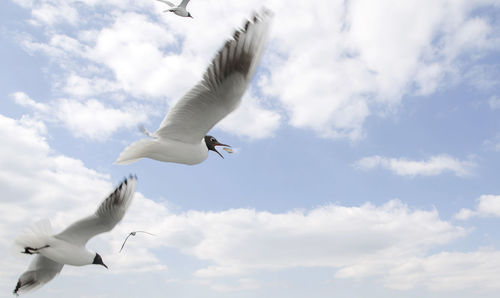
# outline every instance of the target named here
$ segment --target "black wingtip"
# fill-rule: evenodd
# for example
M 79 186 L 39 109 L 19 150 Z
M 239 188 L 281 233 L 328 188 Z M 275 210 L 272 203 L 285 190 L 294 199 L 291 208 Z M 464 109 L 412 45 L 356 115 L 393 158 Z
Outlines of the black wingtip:
M 128 177 L 124 177 L 122 182 L 120 186 L 120 189 L 123 185 L 127 185 L 129 180 L 138 180 L 138 178 L 136 174 L 129 174 L 129 176 Z
M 22 285 L 21 283 L 21 279 L 20 281 L 19 279 L 13 292 L 13 293 L 15 296 L 19 296 L 18 292 Z
M 247 20 L 244 26 L 244 31 L 247 31 L 250 25 L 250 21 Z
M 263 20 L 266 17 L 273 17 L 274 14 L 273 11 L 265 7 L 263 7 L 260 12 L 254 12 L 252 17 L 248 20 L 245 23 L 242 29 L 240 30 L 236 30 L 233 35 L 233 39 L 238 39 L 237 38 L 241 32 L 246 32 L 250 26 L 252 24 L 256 24 Z
M 257 23 L 259 20 L 258 14 L 256 12 L 253 17 L 253 23 Z
M 235 30 L 233 35 L 233 39 L 235 40 L 239 40 L 238 39 L 240 35 L 240 31 L 236 30 Z

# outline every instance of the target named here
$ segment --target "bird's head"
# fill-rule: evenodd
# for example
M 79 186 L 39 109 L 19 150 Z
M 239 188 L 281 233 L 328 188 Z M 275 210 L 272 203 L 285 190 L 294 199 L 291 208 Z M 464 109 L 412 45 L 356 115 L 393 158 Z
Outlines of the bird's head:
M 108 267 L 104 264 L 102 259 L 100 255 L 97 253 L 96 253 L 92 264 L 102 265 L 103 266 L 108 269 Z
M 230 146 L 219 142 L 212 136 L 205 136 L 205 142 L 208 149 L 214 151 L 219 154 L 222 158 L 224 158 L 221 153 L 217 151 L 215 147 L 217 146 L 221 146 L 232 147 Z
M 193 17 L 190 13 L 189 11 L 188 13 L 188 17 L 193 18 Z

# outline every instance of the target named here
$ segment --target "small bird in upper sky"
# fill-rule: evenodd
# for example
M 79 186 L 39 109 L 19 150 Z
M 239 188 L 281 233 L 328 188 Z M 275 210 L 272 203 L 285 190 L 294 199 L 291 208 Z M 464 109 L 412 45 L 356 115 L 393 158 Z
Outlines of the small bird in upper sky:
M 128 236 L 125 239 L 123 243 L 119 252 L 121 252 L 124 247 L 125 244 L 130 236 L 134 236 L 138 233 L 143 233 L 148 234 L 153 236 L 157 236 L 156 235 L 145 231 L 132 231 L 134 232 L 130 232 Z
M 65 264 L 79 266 L 95 264 L 107 267 L 98 253 L 87 250 L 85 246 L 89 239 L 98 234 L 112 230 L 118 222 L 122 219 L 134 196 L 136 185 L 136 176 L 131 176 L 120 184 L 100 205 L 94 214 L 77 221 L 58 234 L 52 236 L 50 221 L 46 220 L 39 223 L 17 238 L 15 242 L 16 247 L 20 248 L 21 253 L 37 255 L 30 264 L 28 270 L 21 275 L 13 292 L 17 295 L 39 288 L 54 278 L 62 269 Z
M 172 12 L 176 14 L 177 15 L 184 17 L 189 17 L 193 18 L 191 14 L 186 9 L 186 7 L 190 0 L 184 0 L 177 6 L 171 2 L 166 0 L 156 0 L 165 3 L 171 7 L 173 7 L 162 12 Z
M 133 143 L 123 150 L 114 163 L 124 165 L 137 161 L 141 158 L 149 158 L 165 162 L 171 162 L 192 165 L 203 162 L 208 156 L 209 150 L 214 151 L 223 157 L 214 147 L 219 146 L 229 146 L 221 143 L 212 136 L 206 135 L 212 127 L 238 107 L 258 65 L 266 41 L 272 17 L 271 11 L 264 10 L 259 14 L 255 14 L 253 18 L 245 23 L 243 28 L 235 31 L 232 39 L 226 41 L 224 45 L 218 52 L 205 72 L 201 81 L 196 85 L 173 106 L 163 120 L 156 132 L 152 133 L 142 128 L 143 132 L 152 138 L 142 139 Z

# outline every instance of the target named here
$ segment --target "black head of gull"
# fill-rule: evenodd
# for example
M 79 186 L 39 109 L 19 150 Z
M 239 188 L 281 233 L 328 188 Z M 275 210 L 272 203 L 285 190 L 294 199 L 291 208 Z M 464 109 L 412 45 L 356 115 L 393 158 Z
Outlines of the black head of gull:
M 208 149 L 214 151 L 219 154 L 222 158 L 224 158 L 221 153 L 220 153 L 216 150 L 215 146 L 222 146 L 231 147 L 231 146 L 224 144 L 223 144 L 219 142 L 212 136 L 207 135 L 206 137 L 205 135 L 205 142 Z
M 108 267 L 104 264 L 102 259 L 100 255 L 97 252 L 96 254 L 92 264 L 102 265 L 103 266 L 108 269 Z

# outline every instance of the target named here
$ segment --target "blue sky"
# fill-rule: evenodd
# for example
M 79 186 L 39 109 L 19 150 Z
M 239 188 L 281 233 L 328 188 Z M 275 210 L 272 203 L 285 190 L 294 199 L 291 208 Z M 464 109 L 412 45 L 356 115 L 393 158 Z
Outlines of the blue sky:
M 201 297 L 472 297 L 497 297 L 500 290 L 500 247 L 498 227 L 500 216 L 500 190 L 498 179 L 500 164 L 500 45 L 499 2 L 493 0 L 471 1 L 313 1 L 191 1 L 188 7 L 194 20 L 161 13 L 165 5 L 157 1 L 79 0 L 10 0 L 0 3 L 1 24 L 0 136 L 5 140 L 0 149 L 0 188 L 5 191 L 0 202 L 0 297 L 9 297 L 19 275 L 27 268 L 30 258 L 7 253 L 16 235 L 39 219 L 50 218 L 55 232 L 92 211 L 123 177 L 134 172 L 139 178 L 137 195 L 123 222 L 111 232 L 90 240 L 88 247 L 99 252 L 110 269 L 66 266 L 58 277 L 31 295 L 52 298 L 54 294 L 79 297 Z M 143 160 L 127 166 L 112 165 L 122 148 L 142 137 L 136 126 L 143 123 L 150 131 L 156 129 L 171 105 L 198 81 L 215 52 L 243 21 L 264 4 L 275 13 L 268 45 L 259 68 L 240 108 L 216 126 L 211 134 L 236 149 L 223 160 L 212 153 L 203 164 L 188 166 Z M 158 237 L 137 236 L 130 239 L 123 254 L 116 253 L 128 232 L 140 229 L 156 233 Z

